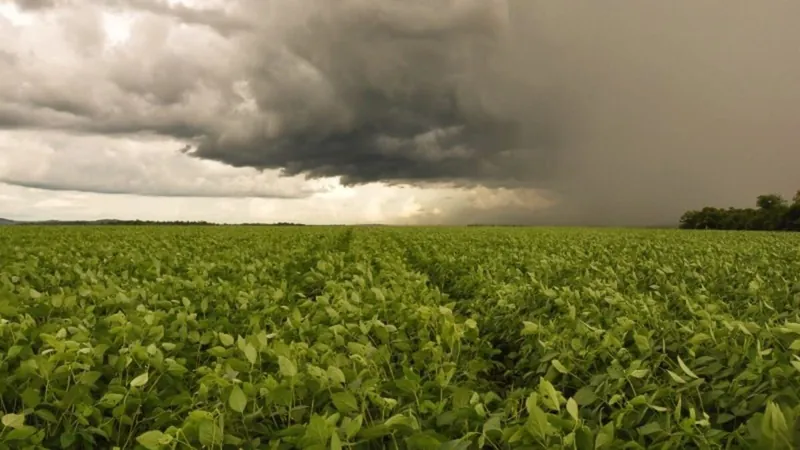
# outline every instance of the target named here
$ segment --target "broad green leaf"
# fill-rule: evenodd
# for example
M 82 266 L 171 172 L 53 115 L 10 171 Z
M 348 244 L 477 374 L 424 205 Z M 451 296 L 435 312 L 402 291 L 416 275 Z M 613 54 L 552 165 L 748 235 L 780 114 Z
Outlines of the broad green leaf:
M 332 401 L 337 410 L 343 414 L 347 414 L 358 410 L 358 404 L 357 400 L 353 394 L 349 392 L 345 391 L 346 392 L 338 392 L 331 395 Z
M 106 393 L 99 401 L 100 404 L 107 407 L 111 407 L 115 406 L 121 402 L 124 398 L 124 394 L 112 393 Z
M 58 422 L 58 418 L 51 412 L 45 409 L 38 409 L 40 410 L 36 410 L 34 414 L 47 422 L 53 423 L 57 423 Z
M 142 387 L 142 386 L 146 385 L 149 380 L 149 376 L 148 372 L 144 372 L 136 377 L 130 382 L 130 386 L 136 388 Z
M 353 419 L 348 422 L 344 427 L 346 438 L 350 439 L 356 436 L 361 429 L 363 424 L 363 415 L 358 415 Z
M 502 431 L 502 426 L 501 417 L 497 415 L 492 415 L 484 424 L 482 430 L 484 434 L 495 431 Z
M 223 435 L 222 431 L 216 423 L 215 421 L 209 420 L 208 419 L 200 422 L 198 430 L 200 443 L 205 446 L 212 447 L 219 446 L 223 440 Z
M 40 393 L 38 389 L 34 389 L 31 387 L 29 387 L 22 392 L 20 396 L 22 400 L 24 405 L 29 408 L 34 408 L 41 403 L 41 398 Z
M 585 406 L 590 405 L 596 401 L 597 397 L 593 389 L 589 386 L 584 386 L 575 393 L 574 398 L 580 406 Z
M 6 442 L 14 441 L 21 441 L 26 440 L 35 434 L 36 434 L 37 430 L 35 427 L 26 425 L 18 428 L 13 429 L 2 437 Z
M 530 335 L 534 334 L 538 332 L 539 328 L 538 324 L 537 324 L 533 322 L 525 321 L 523 322 L 524 328 L 523 326 L 522 334 L 523 336 Z
M 644 436 L 656 433 L 662 430 L 661 425 L 657 422 L 654 421 L 638 428 L 638 431 L 640 435 Z
M 330 450 L 341 450 L 342 448 L 342 444 L 341 440 L 339 436 L 335 431 L 331 436 L 330 446 Z
M 297 368 L 294 362 L 283 356 L 278 356 L 279 367 L 280 371 L 283 376 L 291 378 L 297 375 Z
M 681 384 L 685 384 L 687 382 L 684 379 L 675 373 L 669 370 L 667 370 L 668 373 L 672 379 L 676 382 Z
M 235 412 L 243 413 L 247 404 L 247 397 L 238 385 L 233 387 L 230 394 L 228 399 L 228 403 L 232 410 L 237 411 Z
M 333 382 L 343 384 L 346 382 L 346 377 L 342 370 L 337 367 L 333 366 L 329 366 L 327 370 L 328 376 Z
M 561 411 L 560 406 L 560 398 L 558 393 L 550 382 L 544 378 L 540 378 L 539 389 L 543 403 L 552 410 L 559 412 Z
M 401 414 L 396 414 L 385 421 L 384 423 L 387 427 L 394 428 L 401 426 L 410 427 L 408 428 L 416 429 L 418 428 L 415 420 L 405 415 Z
M 219 339 L 223 346 L 228 347 L 232 346 L 233 345 L 235 341 L 233 336 L 232 335 L 220 332 L 218 335 Z
M 576 421 L 580 421 L 579 412 L 579 408 L 577 403 L 574 398 L 569 398 L 567 402 L 566 407 L 567 411 L 572 418 Z
M 615 436 L 615 430 L 613 422 L 609 422 L 601 428 L 597 435 L 595 439 L 595 449 L 610 448 L 610 445 L 614 442 Z
M 246 358 L 250 364 L 255 364 L 257 360 L 257 351 L 253 345 L 249 343 L 245 345 L 243 352 Z
M 576 449 L 579 450 L 592 450 L 595 448 L 594 441 L 594 437 L 591 430 L 587 426 L 583 426 L 576 431 L 575 441 Z
M 326 445 L 332 433 L 332 430 L 327 423 L 321 416 L 314 414 L 307 425 L 305 435 L 311 442 L 322 445 Z
M 3 425 L 10 428 L 17 429 L 23 427 L 25 423 L 25 415 L 21 414 L 5 414 L 1 420 Z
M 102 375 L 102 373 L 97 371 L 88 371 L 90 372 L 85 372 L 81 374 L 78 378 L 78 383 L 89 386 L 93 386 Z
M 165 435 L 160 431 L 155 430 L 151 430 L 141 434 L 136 438 L 137 442 L 144 447 L 149 450 L 157 450 L 161 448 Z
M 564 374 L 568 374 L 570 372 L 569 371 L 559 360 L 555 359 L 551 361 L 551 363 L 560 373 Z

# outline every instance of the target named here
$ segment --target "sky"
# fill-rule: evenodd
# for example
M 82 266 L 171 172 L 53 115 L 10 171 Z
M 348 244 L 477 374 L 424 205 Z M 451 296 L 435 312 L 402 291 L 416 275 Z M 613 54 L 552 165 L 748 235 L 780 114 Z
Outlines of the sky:
M 0 0 L 0 217 L 22 220 L 67 219 L 205 220 L 224 223 L 257 222 L 441 224 L 494 223 L 589 225 L 674 225 L 685 210 L 707 206 L 753 206 L 757 194 L 778 193 L 790 197 L 800 186 L 800 103 L 800 1 L 676 0 L 670 2 L 497 0 Z

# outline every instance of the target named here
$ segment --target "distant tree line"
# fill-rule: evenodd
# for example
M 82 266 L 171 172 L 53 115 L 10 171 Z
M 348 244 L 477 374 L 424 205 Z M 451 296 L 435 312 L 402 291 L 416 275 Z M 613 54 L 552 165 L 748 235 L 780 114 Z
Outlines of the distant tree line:
M 800 231 L 800 191 L 797 191 L 791 203 L 779 195 L 775 194 L 762 195 L 757 197 L 756 208 L 729 208 L 725 209 L 712 207 L 706 207 L 700 210 L 687 211 L 680 219 L 680 228 L 685 229 L 751 230 L 776 231 Z

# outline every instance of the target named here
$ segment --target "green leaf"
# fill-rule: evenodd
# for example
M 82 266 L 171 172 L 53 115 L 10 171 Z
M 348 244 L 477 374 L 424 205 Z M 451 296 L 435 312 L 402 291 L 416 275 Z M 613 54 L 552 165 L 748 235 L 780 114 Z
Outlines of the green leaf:
M 164 342 L 160 344 L 164 350 L 171 351 L 175 349 L 176 348 L 176 344 L 172 343 Z
M 523 323 L 523 329 L 521 333 L 524 336 L 535 334 L 537 333 L 539 329 L 539 325 L 533 322 L 525 321 Z
M 102 373 L 97 371 L 88 371 L 90 372 L 85 372 L 81 374 L 78 378 L 78 383 L 89 386 L 93 386 L 102 375 Z
M 414 429 L 418 428 L 414 419 L 402 414 L 396 414 L 385 421 L 384 423 L 387 427 L 394 428 L 405 426 Z
M 219 332 L 218 335 L 219 339 L 223 346 L 228 347 L 232 346 L 233 345 L 235 341 L 233 336 L 225 333 Z
M 34 408 L 41 403 L 41 399 L 39 390 L 29 387 L 24 391 L 22 392 L 21 397 L 24 405 L 28 408 Z
M 590 405 L 596 401 L 597 397 L 592 387 L 588 386 L 584 386 L 575 393 L 574 398 L 580 406 L 586 406 Z
M 149 376 L 148 372 L 145 372 L 136 377 L 130 382 L 130 386 L 136 388 L 142 387 L 142 386 L 146 385 L 149 380 Z
M 599 449 L 604 448 L 609 445 L 613 443 L 615 438 L 615 431 L 613 422 L 610 422 L 604 425 L 597 435 L 595 441 L 595 449 Z
M 201 444 L 210 447 L 220 446 L 223 441 L 223 435 L 222 431 L 214 421 L 206 419 L 200 422 L 198 429 L 199 439 Z
M 245 345 L 243 352 L 246 358 L 251 365 L 255 364 L 257 360 L 257 351 L 253 345 L 249 343 Z
M 800 323 L 794 323 L 788 322 L 784 324 L 785 330 L 791 333 L 800 334 Z
M 568 374 L 569 370 L 558 360 L 554 358 L 551 362 L 551 363 L 560 373 L 564 374 Z
M 29 438 L 34 435 L 37 431 L 36 427 L 30 426 L 22 426 L 11 431 L 4 436 L 4 441 L 18 441 L 25 440 Z
M 631 371 L 630 376 L 634 378 L 640 379 L 643 378 L 648 375 L 649 371 L 648 369 L 639 369 Z
M 348 422 L 344 427 L 346 438 L 350 439 L 356 436 L 361 429 L 363 424 L 363 415 L 358 415 L 353 419 Z
M 575 438 L 575 442 L 577 450 L 593 450 L 595 446 L 592 432 L 587 426 L 583 426 L 577 430 Z
M 6 427 L 12 428 L 14 429 L 18 429 L 24 426 L 25 420 L 25 414 L 6 414 L 1 418 L 2 424 Z
M 297 375 L 297 368 L 294 362 L 283 356 L 278 357 L 279 368 L 282 375 L 286 377 L 291 378 Z
M 679 355 L 677 358 L 679 366 L 685 374 L 691 378 L 696 379 L 700 378 L 696 375 L 696 374 L 689 369 L 680 357 Z
M 313 443 L 324 445 L 327 444 L 329 438 L 331 437 L 332 431 L 325 419 L 317 414 L 313 414 L 306 428 L 305 436 Z
M 345 391 L 346 392 L 338 392 L 331 395 L 332 402 L 338 411 L 344 414 L 347 414 L 358 410 L 358 404 L 357 400 L 353 394 L 349 392 Z
M 526 429 L 535 436 L 542 439 L 553 432 L 553 428 L 547 419 L 547 415 L 541 408 L 534 404 L 529 411 L 530 415 L 525 425 Z
M 116 393 L 107 393 L 100 399 L 99 403 L 104 406 L 109 407 L 113 407 L 120 403 L 124 399 L 124 395 Z
M 544 378 L 540 378 L 539 389 L 542 396 L 542 400 L 544 405 L 555 411 L 560 412 L 560 398 L 558 393 L 550 382 Z
M 165 435 L 160 431 L 155 430 L 151 430 L 141 434 L 136 438 L 137 442 L 144 447 L 149 450 L 156 450 L 160 449 L 162 445 L 162 441 Z
M 62 449 L 65 449 L 71 447 L 77 439 L 77 434 L 73 432 L 65 432 L 60 435 L 59 440 Z
M 538 407 L 538 394 L 534 393 L 531 393 L 526 400 L 526 409 L 529 415 L 533 414 L 534 409 Z
M 676 382 L 680 384 L 684 384 L 687 382 L 684 379 L 675 373 L 669 370 L 667 370 L 668 373 L 672 379 Z
M 44 420 L 51 423 L 57 423 L 58 421 L 57 417 L 51 412 L 45 409 L 38 409 L 40 410 L 36 410 L 34 414 Z
M 340 438 L 338 434 L 334 432 L 331 437 L 330 446 L 330 450 L 341 450 L 342 448 L 342 443 Z
M 346 379 L 345 375 L 342 370 L 337 367 L 333 366 L 329 366 L 327 370 L 328 376 L 333 382 L 337 383 L 342 384 L 346 383 Z
M 661 431 L 662 429 L 661 425 L 658 422 L 654 421 L 643 426 L 638 428 L 637 432 L 638 431 L 640 435 L 645 436 Z
M 247 404 L 247 397 L 239 386 L 234 386 L 229 396 L 228 402 L 230 407 L 236 412 L 243 413 Z
M 492 415 L 484 424 L 482 430 L 484 434 L 488 434 L 489 432 L 498 431 L 502 432 L 502 426 L 501 417 L 497 415 Z
M 578 404 L 574 398 L 570 398 L 567 402 L 566 407 L 568 413 L 576 422 L 580 421 Z

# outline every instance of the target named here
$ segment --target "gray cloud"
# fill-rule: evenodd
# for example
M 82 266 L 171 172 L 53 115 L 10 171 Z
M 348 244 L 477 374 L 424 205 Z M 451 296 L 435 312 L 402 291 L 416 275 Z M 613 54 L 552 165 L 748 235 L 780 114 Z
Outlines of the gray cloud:
M 23 10 L 39 10 L 53 7 L 62 3 L 62 0 L 15 0 L 15 3 Z
M 150 12 L 138 22 L 126 47 L 92 60 L 93 66 L 57 77 L 34 67 L 20 68 L 19 56 L 0 59 L 0 64 L 30 77 L 29 88 L 21 90 L 0 79 L 0 127 L 54 128 L 86 133 L 153 133 L 181 138 L 195 147 L 189 154 L 239 167 L 277 168 L 314 177 L 341 176 L 344 183 L 448 183 L 545 190 L 559 202 L 549 209 L 522 207 L 516 201 L 483 210 L 510 220 L 604 224 L 673 223 L 685 209 L 706 205 L 744 205 L 763 192 L 792 192 L 798 188 L 800 93 L 800 31 L 792 21 L 800 12 L 800 3 L 777 0 L 759 3 L 710 1 L 569 3 L 532 0 L 342 0 L 337 2 L 241 0 L 221 12 L 170 6 L 154 0 L 128 0 L 124 6 Z M 214 34 L 170 28 L 174 20 L 218 31 Z
M 171 5 L 163 0 L 118 0 L 112 3 L 123 9 L 131 8 L 150 12 L 157 15 L 171 17 L 183 23 L 206 26 L 224 35 L 231 35 L 253 29 L 252 16 L 230 14 L 215 8 L 208 8 L 202 9 L 192 8 L 180 3 Z
M 549 178 L 560 122 L 554 95 L 508 69 L 518 49 L 510 33 L 505 1 L 370 2 L 350 0 L 318 8 L 318 2 L 308 0 L 290 3 L 269 2 L 268 21 L 244 46 L 253 58 L 246 70 L 250 91 L 259 113 L 202 140 L 194 155 L 240 166 L 283 167 L 290 173 L 307 173 L 313 176 L 342 176 L 343 183 L 444 181 L 509 184 L 534 178 Z

